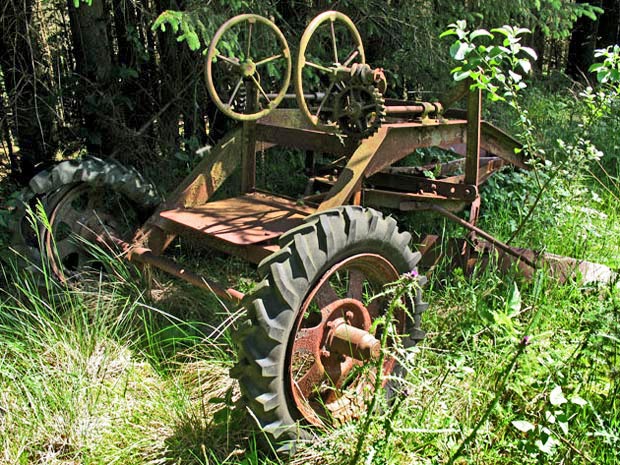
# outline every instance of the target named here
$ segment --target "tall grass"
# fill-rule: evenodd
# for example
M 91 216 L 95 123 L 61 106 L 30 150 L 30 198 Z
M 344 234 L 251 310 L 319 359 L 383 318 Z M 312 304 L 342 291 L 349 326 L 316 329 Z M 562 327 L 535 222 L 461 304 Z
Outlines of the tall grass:
M 36 274 L 16 267 L 3 269 L 6 284 L 0 295 L 0 463 L 199 463 L 224 459 L 240 443 L 246 444 L 249 429 L 244 427 L 242 411 L 231 409 L 238 395 L 228 375 L 231 359 L 230 352 L 219 350 L 217 341 L 210 339 L 206 325 L 158 309 L 140 285 L 140 277 L 125 270 L 97 279 L 98 275 L 85 276 L 80 285 L 62 285 L 50 276 L 44 265 Z M 108 257 L 110 266 L 123 266 L 118 262 Z M 132 280 L 118 279 L 130 275 Z

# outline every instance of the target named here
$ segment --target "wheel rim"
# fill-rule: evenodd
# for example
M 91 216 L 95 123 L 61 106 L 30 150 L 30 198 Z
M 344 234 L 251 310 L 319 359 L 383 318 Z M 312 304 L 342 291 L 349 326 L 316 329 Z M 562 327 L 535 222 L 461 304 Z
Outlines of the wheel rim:
M 340 261 L 325 274 L 313 288 L 304 301 L 296 321 L 287 352 L 288 390 L 299 415 L 313 425 L 339 424 L 358 417 L 374 388 L 381 349 L 381 331 L 377 319 L 382 317 L 387 304 L 385 296 L 371 301 L 370 296 L 377 294 L 385 284 L 396 280 L 399 274 L 391 263 L 383 257 L 375 254 L 359 254 Z M 404 334 L 406 317 L 404 310 L 399 310 L 392 316 L 397 334 Z M 395 366 L 395 358 L 387 356 L 383 359 L 382 376 L 391 373 Z
M 83 184 L 79 184 L 68 191 L 58 202 L 49 218 L 50 227 L 44 234 L 45 253 L 49 259 L 52 271 L 63 282 L 89 265 L 100 268 L 104 265 L 93 257 L 91 244 L 105 245 L 107 249 L 114 251 L 111 237 L 127 238 L 133 231 L 138 221 L 138 214 L 132 204 L 120 194 L 110 189 Z
M 261 16 L 253 14 L 243 14 L 232 18 L 225 22 L 215 33 L 208 50 L 205 71 L 207 89 L 213 101 L 222 113 L 231 118 L 243 121 L 251 121 L 256 120 L 266 115 L 279 105 L 284 98 L 290 82 L 292 67 L 290 52 L 286 39 L 278 27 L 272 22 Z M 262 24 L 276 40 L 278 48 L 277 53 L 261 58 L 252 57 L 252 31 L 254 27 Z M 245 86 L 250 80 L 258 90 L 259 97 L 266 100 L 267 107 L 251 113 L 243 113 L 234 109 L 235 96 L 244 92 Z M 237 50 L 236 56 L 232 57 L 221 54 L 217 47 L 226 33 L 241 24 L 245 24 L 246 41 L 243 45 L 243 49 Z M 270 99 L 264 88 L 266 80 L 262 79 L 260 72 L 270 63 L 272 67 L 279 62 L 285 66 L 275 98 Z M 230 93 L 224 100 L 222 97 L 222 89 L 218 92 L 214 76 L 214 63 L 216 59 L 224 63 L 227 67 L 227 72 L 233 74 Z
M 339 70 L 344 70 L 354 64 L 365 64 L 365 54 L 360 34 L 351 19 L 342 13 L 334 11 L 327 11 L 314 18 L 307 27 L 302 36 L 294 76 L 296 94 L 298 105 L 303 115 L 314 125 L 324 130 L 335 130 L 335 121 L 327 122 L 332 111 L 333 103 L 333 95 L 344 88 L 338 77 Z M 332 43 L 330 52 L 334 55 L 329 63 L 316 63 L 308 59 L 308 46 L 321 27 L 329 23 L 329 33 Z M 329 81 L 324 90 L 323 96 L 316 107 L 311 108 L 304 95 L 307 89 L 304 89 L 304 73 L 307 68 L 312 68 L 328 77 Z M 348 33 L 351 40 L 351 50 L 347 49 L 347 53 L 341 57 L 335 30 L 336 25 L 342 26 Z

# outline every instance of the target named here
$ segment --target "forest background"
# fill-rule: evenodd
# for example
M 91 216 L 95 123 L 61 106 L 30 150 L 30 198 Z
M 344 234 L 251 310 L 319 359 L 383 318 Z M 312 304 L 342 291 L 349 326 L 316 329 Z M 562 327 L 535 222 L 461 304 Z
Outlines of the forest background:
M 403 96 L 409 91 L 443 91 L 449 87 L 451 62 L 445 42 L 438 40 L 439 34 L 455 19 L 465 19 L 473 27 L 490 27 L 515 24 L 533 31 L 525 40 L 539 55 L 534 72 L 539 76 L 563 73 L 579 81 L 585 80 L 596 50 L 619 42 L 620 4 L 617 0 L 576 1 L 570 0 L 519 0 L 508 2 L 470 0 L 463 2 L 444 0 L 389 1 L 363 0 L 331 2 L 327 1 L 113 0 L 4 0 L 0 16 L 0 126 L 3 151 L 1 161 L 15 178 L 25 182 L 35 173 L 35 167 L 83 150 L 94 156 L 112 157 L 141 168 L 168 160 L 173 156 L 188 162 L 197 148 L 217 139 L 225 128 L 224 118 L 215 119 L 215 109 L 206 92 L 203 76 L 204 59 L 201 53 L 218 26 L 228 17 L 248 10 L 274 18 L 293 47 L 308 21 L 319 12 L 329 8 L 341 10 L 353 19 L 364 39 L 368 63 L 387 69 L 390 96 Z

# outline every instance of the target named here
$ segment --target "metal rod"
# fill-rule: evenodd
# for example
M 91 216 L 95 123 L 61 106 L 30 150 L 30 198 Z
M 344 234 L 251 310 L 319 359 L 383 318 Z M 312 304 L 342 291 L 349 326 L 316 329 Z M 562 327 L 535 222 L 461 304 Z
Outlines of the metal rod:
M 231 288 L 226 289 L 218 284 L 205 278 L 182 267 L 170 260 L 161 256 L 154 255 L 149 249 L 143 248 L 132 248 L 128 256 L 129 260 L 153 266 L 184 280 L 195 286 L 211 291 L 219 297 L 238 304 L 245 296 L 243 293 Z
M 397 114 L 422 114 L 424 111 L 424 106 L 420 105 L 396 105 L 394 106 L 386 106 L 386 114 L 390 115 Z
M 318 92 L 316 93 L 311 93 L 303 94 L 304 99 L 310 101 L 320 101 L 327 95 L 323 92 Z M 286 93 L 283 98 L 286 99 L 295 99 L 297 98 L 296 94 L 292 93 Z M 267 93 L 266 96 L 271 100 L 275 99 L 278 95 L 277 93 Z
M 466 228 L 487 240 L 494 245 L 505 252 L 521 260 L 522 262 L 535 269 L 537 268 L 536 264 L 523 255 L 506 244 L 500 241 L 488 233 L 466 221 L 449 211 L 438 205 L 430 205 L 430 209 L 453 221 L 461 226 Z

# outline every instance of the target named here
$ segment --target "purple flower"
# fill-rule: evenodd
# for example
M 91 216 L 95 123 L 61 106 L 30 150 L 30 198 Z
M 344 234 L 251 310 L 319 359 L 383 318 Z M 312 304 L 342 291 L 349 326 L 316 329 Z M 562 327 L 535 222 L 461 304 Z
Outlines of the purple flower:
M 530 337 L 526 335 L 527 336 L 524 336 L 521 342 L 522 345 L 525 346 L 529 345 L 530 341 Z
M 414 269 L 409 272 L 403 274 L 403 277 L 410 280 L 417 280 L 417 279 L 419 275 L 418 271 L 415 269 Z

